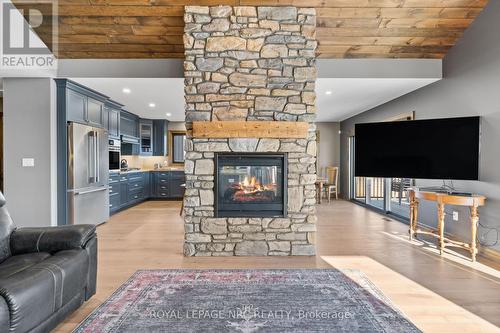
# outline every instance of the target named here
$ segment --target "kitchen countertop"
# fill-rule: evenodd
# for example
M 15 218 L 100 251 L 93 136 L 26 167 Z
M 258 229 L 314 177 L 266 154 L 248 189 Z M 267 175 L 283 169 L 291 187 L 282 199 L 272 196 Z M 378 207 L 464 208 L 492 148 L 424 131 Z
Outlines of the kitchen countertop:
M 120 171 L 110 171 L 110 174 L 127 174 L 132 173 L 149 172 L 153 172 L 172 171 L 184 171 L 184 168 L 174 167 L 166 167 L 168 168 L 152 169 L 140 169 L 136 170 Z

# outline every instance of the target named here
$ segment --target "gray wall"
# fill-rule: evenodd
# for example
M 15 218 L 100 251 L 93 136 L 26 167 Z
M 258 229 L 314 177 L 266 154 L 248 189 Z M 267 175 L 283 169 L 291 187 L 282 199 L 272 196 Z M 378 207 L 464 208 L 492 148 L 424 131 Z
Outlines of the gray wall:
M 348 137 L 354 134 L 354 124 L 371 121 L 382 121 L 398 114 L 415 110 L 417 119 L 424 119 L 481 115 L 482 119 L 482 139 L 480 169 L 481 181 L 455 181 L 455 187 L 468 191 L 482 194 L 488 197 L 487 205 L 480 210 L 482 225 L 500 226 L 500 88 L 500 46 L 498 33 L 500 29 L 500 1 L 491 1 L 487 7 L 466 32 L 464 36 L 449 53 L 444 61 L 444 80 L 438 82 L 342 122 L 341 149 L 342 170 L 348 170 Z M 446 232 L 467 240 L 469 239 L 470 225 L 467 218 L 468 210 L 450 207 L 447 211 L 458 210 L 460 222 L 451 221 L 451 214 L 447 215 Z M 436 212 L 432 204 L 424 204 L 421 210 L 422 219 L 427 225 L 435 226 Z M 493 232 L 485 238 L 485 229 L 480 228 L 479 236 L 482 241 L 493 242 L 497 233 Z M 348 178 L 345 172 L 341 175 L 344 188 L 348 183 Z M 430 181 L 420 181 L 420 184 L 436 184 Z M 500 245 L 496 244 L 495 249 L 500 250 Z
M 325 176 L 323 173 L 325 167 L 330 166 L 340 166 L 340 136 L 339 132 L 340 128 L 340 122 L 318 122 L 316 124 L 319 134 L 318 160 L 320 175 Z
M 4 79 L 4 164 L 5 194 L 7 201 L 7 206 L 17 226 L 42 226 L 57 225 L 56 216 L 56 157 L 55 153 L 56 141 L 56 112 L 54 102 L 55 87 L 52 79 L 36 79 L 21 78 L 17 79 Z M 35 158 L 35 167 L 22 167 L 22 158 Z

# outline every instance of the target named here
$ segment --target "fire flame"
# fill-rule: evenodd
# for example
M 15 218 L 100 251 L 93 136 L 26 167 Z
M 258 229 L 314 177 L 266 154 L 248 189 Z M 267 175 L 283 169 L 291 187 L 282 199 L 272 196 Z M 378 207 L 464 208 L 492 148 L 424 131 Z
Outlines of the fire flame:
M 248 176 L 246 176 L 242 184 L 243 187 L 250 187 L 254 188 L 258 186 L 260 186 L 260 184 L 257 180 L 256 177 L 251 177 L 249 180 Z
M 239 185 L 240 187 L 246 194 L 253 193 L 261 191 L 270 190 L 272 189 L 273 184 L 265 185 L 260 184 L 256 177 L 252 176 L 252 177 L 245 176 L 244 180 Z

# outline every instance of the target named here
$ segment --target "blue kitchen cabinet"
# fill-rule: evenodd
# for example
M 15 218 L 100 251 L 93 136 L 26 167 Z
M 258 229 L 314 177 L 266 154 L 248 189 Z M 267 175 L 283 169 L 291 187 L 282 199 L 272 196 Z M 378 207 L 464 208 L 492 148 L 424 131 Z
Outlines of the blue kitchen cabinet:
M 168 120 L 158 119 L 153 121 L 153 156 L 166 156 L 168 152 Z
M 183 198 L 184 193 L 184 189 L 181 185 L 185 183 L 185 176 L 183 171 L 154 171 L 152 180 L 153 184 L 154 191 L 151 196 L 158 199 L 178 199 Z
M 122 209 L 128 208 L 149 199 L 179 199 L 183 198 L 184 192 L 184 187 L 180 186 L 185 182 L 185 176 L 183 171 L 153 171 L 150 172 L 111 173 L 109 182 L 110 192 L 110 214 L 115 213 Z
M 94 99 L 90 97 L 87 97 L 87 109 L 86 116 L 87 124 L 91 126 L 100 127 L 105 127 L 103 121 L 104 123 L 104 103 L 100 101 Z
M 67 120 L 74 121 L 80 123 L 86 123 L 85 119 L 86 101 L 86 97 L 82 94 L 70 89 L 67 89 L 66 96 L 66 104 Z
M 121 151 L 122 155 L 140 155 L 140 149 L 139 126 L 139 117 L 129 112 L 122 110 L 120 113 L 120 132 L 122 144 Z
M 120 133 L 122 136 L 132 138 L 139 139 L 139 117 L 136 115 L 129 112 L 123 110 L 120 114 Z
M 184 187 L 180 185 L 185 184 L 185 175 L 183 171 L 172 171 L 170 172 L 169 181 L 169 197 L 172 198 L 178 199 L 179 198 L 183 198 L 184 194 Z
M 96 127 L 105 128 L 105 117 L 104 104 L 109 98 L 109 97 L 73 81 L 66 79 L 56 79 L 57 91 L 58 96 L 63 96 L 64 103 L 58 104 L 58 108 L 64 113 L 67 121 L 75 122 Z
M 163 198 L 165 199 L 170 198 L 169 185 L 169 172 L 167 171 L 160 171 L 155 173 L 156 177 L 155 188 L 156 186 L 156 197 L 159 198 Z
M 110 214 L 117 212 L 120 208 L 121 193 L 120 174 L 118 173 L 110 173 L 109 180 L 109 208 Z
M 144 199 L 149 199 L 151 196 L 151 173 L 149 172 L 143 172 L 144 193 Z
M 153 121 L 149 119 L 140 119 L 139 122 L 140 145 L 140 156 L 152 156 L 153 154 L 154 143 L 153 140 Z
M 120 177 L 120 208 L 123 208 L 128 206 L 128 178 L 126 174 L 121 174 Z
M 104 120 L 104 124 L 108 131 L 108 135 L 110 139 L 120 139 L 120 112 L 123 106 L 123 105 L 119 103 L 112 100 L 109 100 L 105 102 Z
M 139 202 L 143 200 L 144 196 L 144 187 L 143 172 L 134 172 L 128 174 L 128 197 L 129 205 L 137 204 Z

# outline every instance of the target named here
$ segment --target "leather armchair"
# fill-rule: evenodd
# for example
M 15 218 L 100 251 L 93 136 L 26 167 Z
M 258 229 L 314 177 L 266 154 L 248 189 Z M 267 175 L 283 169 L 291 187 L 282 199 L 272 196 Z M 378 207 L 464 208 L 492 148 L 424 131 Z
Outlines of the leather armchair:
M 0 192 L 0 332 L 48 332 L 95 293 L 96 289 L 97 257 L 97 242 L 96 229 L 94 225 L 80 225 L 56 227 L 30 228 L 16 228 L 5 207 L 5 199 Z

